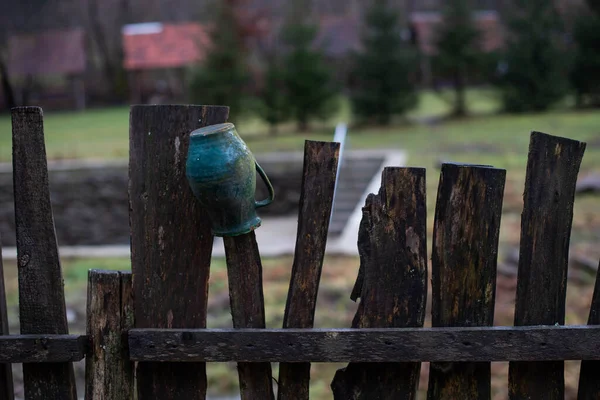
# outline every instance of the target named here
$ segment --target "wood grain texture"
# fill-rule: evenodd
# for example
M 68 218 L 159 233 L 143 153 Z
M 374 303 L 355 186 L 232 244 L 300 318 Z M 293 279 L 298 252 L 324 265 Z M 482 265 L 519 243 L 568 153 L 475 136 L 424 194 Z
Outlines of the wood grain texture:
M 543 324 L 565 324 L 565 304 L 569 247 L 576 181 L 586 144 L 580 142 L 536 132 L 531 133 L 524 194 L 524 206 L 521 222 L 521 235 L 517 290 L 514 322 L 516 326 Z M 542 363 L 511 363 L 509 367 L 509 395 L 511 399 L 528 399 L 533 397 L 551 400 L 564 400 L 564 361 Z
M 327 240 L 337 173 L 340 147 L 340 143 L 305 141 L 303 174 L 299 207 L 297 237 L 293 264 L 283 324 L 283 328 L 313 328 L 315 308 Z M 283 363 L 279 365 L 278 399 L 309 399 L 310 363 Z
M 506 170 L 486 167 L 478 167 L 446 163 L 442 165 L 438 190 L 433 236 L 432 259 L 432 327 L 455 326 L 493 326 L 497 256 Z M 491 363 L 479 363 L 432 363 L 430 367 L 428 393 L 428 399 L 491 399 Z
M 124 390 L 129 391 L 126 395 L 128 399 L 135 398 L 135 364 L 130 360 L 128 342 L 128 334 L 129 330 L 135 327 L 135 323 L 133 291 L 132 273 L 128 271 L 120 271 L 121 291 L 121 347 L 120 368 L 122 372 L 122 379 L 124 383 Z
M 231 310 L 234 328 L 266 328 L 265 318 L 264 299 L 262 281 L 262 265 L 254 231 L 240 236 L 223 238 L 226 256 Z M 238 362 L 238 371 L 241 399 L 245 400 L 264 399 L 274 399 L 272 380 L 272 369 L 270 363 L 250 363 Z
M 228 107 L 210 106 L 132 106 L 130 123 L 129 196 L 135 327 L 175 328 L 179 327 L 205 328 L 209 272 L 213 241 L 208 218 L 190 189 L 185 174 L 185 166 L 189 142 L 189 133 L 195 129 L 209 125 L 226 122 L 228 115 Z M 140 363 L 137 368 L 138 400 L 155 399 L 204 399 L 206 392 L 205 364 L 189 365 Z
M 565 360 L 600 360 L 600 326 L 579 326 L 489 327 L 392 328 L 342 329 L 188 329 L 161 330 L 155 329 L 130 330 L 129 340 L 131 359 L 135 361 L 229 362 L 238 361 L 251 363 L 264 362 L 365 362 L 373 363 L 392 362 L 461 362 Z
M 63 282 L 49 192 L 47 163 L 44 139 L 42 108 L 34 107 L 21 107 L 12 110 L 14 192 L 19 290 L 19 307 L 21 334 L 68 334 Z M 53 364 L 23 364 L 23 370 L 25 397 L 29 400 L 55 398 L 75 400 L 77 397 L 73 367 L 71 363 Z
M 591 400 L 600 399 L 600 379 L 598 379 L 597 371 L 600 366 L 600 361 L 596 360 L 590 360 L 584 358 L 581 364 L 578 394 L 578 400 Z M 595 285 L 592 299 L 588 321 L 588 325 L 600 325 L 600 274 L 597 273 Z M 598 269 L 600 272 L 600 264 Z
M 5 335 L 9 335 L 9 330 L 6 297 L 4 278 L 2 250 L 0 245 L 0 336 Z M 10 364 L 6 364 L 0 363 L 0 400 L 14 400 L 14 393 L 12 372 L 12 368 Z
M 37 363 L 35 365 L 52 367 L 58 363 L 75 362 L 83 359 L 87 351 L 88 338 L 84 335 L 66 335 L 61 334 L 49 335 L 38 334 L 36 335 L 13 335 L 0 337 L 0 362 L 5 363 Z
M 358 278 L 363 280 L 355 286 L 360 289 L 360 303 L 352 324 L 354 328 L 421 327 L 424 321 L 427 289 L 426 222 L 425 168 L 394 168 L 388 167 L 383 170 L 381 188 L 377 195 L 370 194 L 363 209 L 363 219 L 360 226 L 358 246 L 363 273 Z M 337 371 L 331 385 L 335 399 L 415 399 L 420 375 L 420 362 L 409 363 L 351 364 Z
M 85 396 L 86 400 L 122 400 L 133 399 L 133 363 L 129 361 L 127 354 L 123 351 L 127 346 L 127 330 L 133 326 L 128 326 L 127 316 L 123 312 L 125 303 L 130 301 L 131 288 L 123 290 L 121 273 L 117 271 L 108 271 L 90 270 L 88 276 L 87 325 L 87 333 L 91 346 L 90 351 L 86 359 L 86 391 Z

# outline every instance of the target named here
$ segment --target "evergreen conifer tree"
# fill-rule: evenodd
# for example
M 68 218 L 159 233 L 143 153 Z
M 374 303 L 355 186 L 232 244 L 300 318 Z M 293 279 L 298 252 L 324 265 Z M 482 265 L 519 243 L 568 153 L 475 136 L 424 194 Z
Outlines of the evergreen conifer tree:
M 452 105 L 452 115 L 461 117 L 467 114 L 467 110 L 465 94 L 469 72 L 478 66 L 483 57 L 480 41 L 481 34 L 475 24 L 472 9 L 469 0 L 450 0 L 444 10 L 442 23 L 436 33 L 436 48 L 438 52 L 435 61 L 443 74 L 449 76 L 454 87 L 455 95 Z
M 278 124 L 286 120 L 289 116 L 288 106 L 285 93 L 284 80 L 284 71 L 280 64 L 280 60 L 274 55 L 269 55 L 267 61 L 267 68 L 265 72 L 265 79 L 264 86 L 261 93 L 262 107 L 262 115 L 269 125 L 271 134 L 276 135 Z
M 211 33 L 211 46 L 203 65 L 196 70 L 192 78 L 190 90 L 192 101 L 201 104 L 224 105 L 230 107 L 230 113 L 229 120 L 235 122 L 237 117 L 242 114 L 245 95 L 245 86 L 249 79 L 244 42 L 244 36 L 242 28 L 236 14 L 236 0 L 231 0 L 217 2 L 218 9 Z
M 363 51 L 354 55 L 354 64 L 351 78 L 355 81 L 351 96 L 354 114 L 366 120 L 373 120 L 381 124 L 388 124 L 394 114 L 403 114 L 416 106 L 418 100 L 416 90 L 415 76 L 418 66 L 417 51 L 402 39 L 397 13 L 388 5 L 386 0 L 376 0 L 365 16 L 365 28 L 361 36 Z
M 510 112 L 542 111 L 546 110 L 565 96 L 569 89 L 568 80 L 568 70 L 569 66 L 564 47 L 564 30 L 561 17 L 552 1 L 544 0 L 512 0 L 507 13 L 506 24 L 508 31 L 504 60 L 505 64 L 503 74 L 498 81 L 501 89 L 504 108 Z
M 306 22 L 301 18 L 297 18 L 293 16 L 287 19 L 286 25 L 283 29 L 283 39 L 288 51 L 283 60 L 284 74 L 283 79 L 290 113 L 297 122 L 299 131 L 303 132 L 308 129 L 309 120 L 314 117 L 325 118 L 332 110 L 331 105 L 337 90 L 333 85 L 329 67 L 325 64 L 323 53 L 313 47 L 317 32 L 316 27 Z
M 600 107 L 600 1 L 596 0 L 588 0 L 588 8 L 581 11 L 584 11 L 577 17 L 574 33 L 574 38 L 577 48 L 575 54 L 573 68 L 571 72 L 571 83 L 576 93 L 578 106 L 589 106 Z

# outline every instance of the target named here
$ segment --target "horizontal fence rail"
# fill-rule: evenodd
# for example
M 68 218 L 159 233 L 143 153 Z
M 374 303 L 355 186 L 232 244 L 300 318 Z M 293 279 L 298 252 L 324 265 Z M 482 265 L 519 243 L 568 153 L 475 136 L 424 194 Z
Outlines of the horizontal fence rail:
M 80 361 L 85 357 L 88 350 L 88 336 L 80 335 L 57 334 L 53 335 L 37 335 L 14 335 L 0 336 L 0 363 L 42 363 L 73 362 Z
M 479 327 L 415 328 L 305 329 L 133 329 L 129 331 L 129 348 L 131 361 L 190 362 L 227 362 L 231 361 L 258 362 L 403 362 L 517 361 L 586 360 L 600 360 L 600 326 L 572 326 Z

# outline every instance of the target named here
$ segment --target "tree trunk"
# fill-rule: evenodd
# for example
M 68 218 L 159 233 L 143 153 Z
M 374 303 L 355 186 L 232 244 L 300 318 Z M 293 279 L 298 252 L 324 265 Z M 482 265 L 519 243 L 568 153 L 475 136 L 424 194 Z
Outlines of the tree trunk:
M 97 0 L 90 0 L 88 11 L 91 29 L 102 59 L 101 62 L 104 74 L 110 86 L 112 96 L 117 100 L 123 99 L 127 93 L 127 79 L 123 65 L 123 51 L 121 47 L 117 50 L 113 57 L 104 28 L 100 20 L 101 13 L 98 7 Z M 122 2 L 122 12 L 128 12 L 128 1 Z
M 25 84 L 23 85 L 22 92 L 21 103 L 22 106 L 26 106 L 30 105 L 29 103 L 31 94 L 33 90 L 34 84 L 34 80 L 32 75 L 27 75 L 25 79 Z
M 453 113 L 453 116 L 458 117 L 466 116 L 465 84 L 465 77 L 464 70 L 461 66 L 455 73 L 454 85 L 455 89 L 455 101 Z
M 2 91 L 3 91 L 6 107 L 8 109 L 14 108 L 17 105 L 15 100 L 14 91 L 8 74 L 8 70 L 4 61 L 0 59 L 0 71 Z
M 304 132 L 308 131 L 308 117 L 305 115 L 299 115 L 298 120 L 298 129 L 300 132 Z
M 278 127 L 277 123 L 271 123 L 269 132 L 271 136 L 277 136 L 278 132 Z
M 583 107 L 583 96 L 581 92 L 580 91 L 576 91 L 575 96 L 575 108 L 579 109 Z

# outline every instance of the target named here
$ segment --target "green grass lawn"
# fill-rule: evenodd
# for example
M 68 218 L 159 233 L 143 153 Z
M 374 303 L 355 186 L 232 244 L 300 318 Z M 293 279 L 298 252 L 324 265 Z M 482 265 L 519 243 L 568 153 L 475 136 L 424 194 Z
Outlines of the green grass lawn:
M 127 158 L 128 154 L 128 137 L 129 107 L 114 107 L 116 108 L 94 109 L 78 112 L 45 111 L 44 122 L 47 154 L 50 159 L 90 158 L 95 159 Z M 292 134 L 290 138 L 277 139 L 274 148 L 302 148 L 303 137 L 318 136 L 320 132 L 327 132 L 326 137 L 331 139 L 335 123 L 342 121 L 351 121 L 350 103 L 341 97 L 338 101 L 338 112 L 326 121 L 317 121 L 313 122 L 314 132 L 300 135 Z M 413 119 L 444 116 L 449 110 L 448 104 L 442 99 L 449 97 L 449 92 L 442 97 L 427 91 L 422 93 L 418 108 L 412 111 L 408 116 Z M 471 111 L 475 114 L 495 111 L 498 107 L 492 91 L 479 89 L 467 92 Z M 10 115 L 0 115 L 0 161 L 11 161 L 11 128 Z M 247 138 L 264 135 L 268 130 L 268 126 L 257 118 L 248 118 L 238 126 L 241 135 Z M 292 123 L 281 125 L 280 130 L 285 133 L 294 133 L 295 127 Z M 269 150 L 271 139 L 256 150 L 263 151 Z

